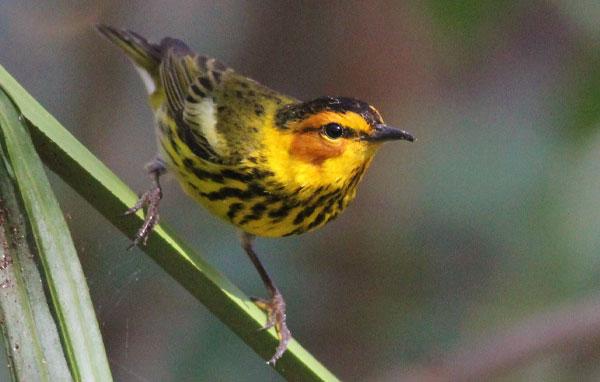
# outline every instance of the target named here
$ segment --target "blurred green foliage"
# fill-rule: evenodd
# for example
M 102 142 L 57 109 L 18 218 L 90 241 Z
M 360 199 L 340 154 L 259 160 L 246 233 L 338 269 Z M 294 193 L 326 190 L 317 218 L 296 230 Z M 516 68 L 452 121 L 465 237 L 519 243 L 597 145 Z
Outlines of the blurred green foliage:
M 442 0 L 428 0 L 426 2 L 431 17 L 439 29 L 441 34 L 453 38 L 460 44 L 470 47 L 474 44 L 481 43 L 485 36 L 479 33 L 485 28 L 496 24 L 501 20 L 510 17 L 512 10 L 518 6 L 517 2 L 510 0 L 488 1 L 466 0 L 462 1 Z
M 582 59 L 583 63 L 581 64 L 577 75 L 574 95 L 573 100 L 572 112 L 568 116 L 569 126 L 575 130 L 575 134 L 582 135 L 585 140 L 594 135 L 600 123 L 600 52 L 596 51 L 592 52 L 585 52 Z
M 31 1 L 7 1 L 0 4 L 0 42 L 4 65 L 85 144 L 134 188 L 142 191 L 149 184 L 141 168 L 155 153 L 151 114 L 145 103 L 143 86 L 127 61 L 91 32 L 96 20 L 132 29 L 155 39 L 168 35 L 182 38 L 200 52 L 218 57 L 239 71 L 274 88 L 305 99 L 327 94 L 359 97 L 376 105 L 387 121 L 417 135 L 416 145 L 383 146 L 350 209 L 327 227 L 301 237 L 259 241 L 259 251 L 287 299 L 290 326 L 296 338 L 344 380 L 396 380 L 407 370 L 435 359 L 472 340 L 485 339 L 535 313 L 600 291 L 600 250 L 598 190 L 600 186 L 599 83 L 600 6 L 596 2 L 546 1 L 508 1 L 346 2 L 168 2 L 153 1 L 107 1 L 44 5 Z M 57 179 L 55 184 L 71 223 L 101 322 L 116 380 L 278 380 L 276 376 L 203 308 L 139 253 L 124 252 L 128 242 Z M 261 282 L 238 247 L 235 231 L 190 202 L 172 181 L 166 183 L 162 217 L 204 253 L 215 254 L 209 260 L 250 294 L 262 295 Z M 532 359 L 507 373 L 504 380 L 594 380 L 598 375 L 598 346 L 574 346 Z

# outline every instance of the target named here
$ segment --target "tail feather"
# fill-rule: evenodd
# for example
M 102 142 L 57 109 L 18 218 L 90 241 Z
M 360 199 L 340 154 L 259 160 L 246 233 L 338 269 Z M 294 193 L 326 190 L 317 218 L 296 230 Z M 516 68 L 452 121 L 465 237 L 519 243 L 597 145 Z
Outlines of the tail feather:
M 102 24 L 98 24 L 97 29 L 99 32 L 119 47 L 132 59 L 135 64 L 149 73 L 153 77 L 158 76 L 158 69 L 161 59 L 161 51 L 160 46 L 150 43 L 143 37 L 134 32 L 127 30 L 121 30 Z

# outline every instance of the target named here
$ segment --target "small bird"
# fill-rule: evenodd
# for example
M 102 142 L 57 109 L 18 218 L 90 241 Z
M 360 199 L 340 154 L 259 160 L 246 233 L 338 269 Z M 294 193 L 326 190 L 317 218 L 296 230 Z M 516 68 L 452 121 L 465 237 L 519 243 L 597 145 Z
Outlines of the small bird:
M 124 51 L 140 74 L 149 94 L 149 103 L 155 115 L 159 154 L 146 166 L 154 184 L 127 213 L 145 209 L 145 220 L 135 237 L 132 245 L 145 244 L 159 218 L 158 207 L 163 194 L 158 178 L 168 170 L 173 173 L 186 193 L 214 214 L 239 228 L 242 234 L 242 246 L 258 271 L 270 296 L 266 299 L 253 298 L 254 302 L 268 314 L 265 328 L 275 327 L 280 342 L 268 363 L 273 364 L 284 354 L 291 335 L 286 323 L 286 306 L 283 297 L 263 266 L 253 248 L 254 237 L 279 237 L 300 234 L 320 227 L 338 216 L 355 197 L 358 185 L 381 143 L 392 140 L 415 141 L 411 134 L 385 124 L 379 112 L 372 106 L 356 99 L 343 97 L 321 97 L 305 103 L 270 89 L 236 72 L 215 59 L 196 54 L 182 41 L 168 37 L 156 44 L 129 30 L 121 30 L 98 24 L 97 30 Z

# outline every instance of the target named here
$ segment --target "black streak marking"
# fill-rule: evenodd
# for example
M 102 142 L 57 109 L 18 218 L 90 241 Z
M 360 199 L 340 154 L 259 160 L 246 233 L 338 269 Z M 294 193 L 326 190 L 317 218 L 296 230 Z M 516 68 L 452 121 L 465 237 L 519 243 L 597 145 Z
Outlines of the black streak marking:
M 246 190 L 242 190 L 238 188 L 230 187 L 223 187 L 217 191 L 206 193 L 202 193 L 201 195 L 212 201 L 219 200 L 223 200 L 229 198 L 237 198 L 241 200 L 248 200 L 254 197 L 259 196 L 263 196 L 267 193 L 261 186 L 250 184 Z
M 177 132 L 178 137 L 189 147 L 191 151 L 199 157 L 206 160 L 210 160 L 215 157 L 214 152 L 207 150 L 207 148 L 199 144 L 193 135 L 192 131 L 188 128 L 184 121 L 180 118 L 176 118 Z
M 212 84 L 209 79 L 205 77 L 201 77 L 200 79 L 199 77 L 199 81 L 202 86 L 209 91 L 209 92 L 213 90 L 213 88 Z
M 275 210 L 270 211 L 268 214 L 269 217 L 276 220 L 279 220 L 284 218 L 290 214 L 292 208 L 293 207 L 288 204 L 284 202 L 281 207 Z
M 325 218 L 326 214 L 325 211 L 322 211 L 322 212 L 318 214 L 314 221 L 309 224 L 308 228 L 309 230 L 318 226 L 322 223 Z
M 252 213 L 245 216 L 244 217 L 240 222 L 241 225 L 246 225 L 249 221 L 256 220 L 260 219 L 265 211 L 266 211 L 267 207 L 264 203 L 260 202 L 254 205 L 251 209 Z
M 192 103 L 197 103 L 201 101 L 196 99 L 195 98 L 191 96 L 193 95 L 190 95 L 186 96 L 185 100 L 187 101 L 185 102 Z
M 229 206 L 229 211 L 228 209 L 227 215 L 230 220 L 233 220 L 238 213 L 243 207 L 243 204 L 241 203 L 234 203 Z
M 192 84 L 191 89 L 195 94 L 202 98 L 206 97 L 206 94 L 200 90 L 200 89 L 196 84 Z
M 253 178 L 254 177 L 250 174 L 246 174 L 242 173 L 229 169 L 225 169 L 220 172 L 222 176 L 230 179 L 237 180 L 241 182 L 246 183 L 252 180 Z
M 173 133 L 171 129 L 167 129 L 167 137 L 169 141 L 171 146 L 175 152 L 175 153 L 179 155 L 180 154 L 180 150 L 173 136 Z
M 316 207 L 317 206 L 312 205 L 307 207 L 299 212 L 293 222 L 294 225 L 298 225 L 300 224 L 308 217 L 313 213 Z
M 297 234 L 300 234 L 306 231 L 304 228 L 300 227 L 295 229 L 294 230 L 287 233 L 282 236 L 289 236 Z
M 268 177 L 274 176 L 275 175 L 272 171 L 268 170 L 261 170 L 257 168 L 255 168 L 251 170 L 252 176 L 257 179 L 262 179 Z
M 194 173 L 197 178 L 203 180 L 210 180 L 217 183 L 223 183 L 225 178 L 219 174 L 215 174 L 208 171 L 203 170 L 197 167 L 191 159 L 185 158 L 183 161 L 184 166 L 189 170 Z
M 161 146 L 163 147 L 164 151 L 168 156 L 170 159 L 171 163 L 176 164 L 178 163 L 175 159 L 167 149 L 167 146 L 166 146 L 164 141 L 161 141 Z

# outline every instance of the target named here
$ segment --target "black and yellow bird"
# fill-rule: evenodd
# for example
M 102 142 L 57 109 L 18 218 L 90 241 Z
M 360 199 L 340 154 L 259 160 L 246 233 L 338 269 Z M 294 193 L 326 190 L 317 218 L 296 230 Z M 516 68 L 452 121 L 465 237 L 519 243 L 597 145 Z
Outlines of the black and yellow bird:
M 186 193 L 217 216 L 226 220 L 241 230 L 243 247 L 257 269 L 268 290 L 269 298 L 254 300 L 269 315 L 265 327 L 275 327 L 281 341 L 269 363 L 275 363 L 285 351 L 291 335 L 287 327 L 284 299 L 260 262 L 252 246 L 254 236 L 279 237 L 303 233 L 320 227 L 336 217 L 355 198 L 357 186 L 382 142 L 393 140 L 414 140 L 413 136 L 402 130 L 385 125 L 379 112 L 367 103 L 352 98 L 338 97 L 321 97 L 305 103 L 274 91 L 236 72 L 215 59 L 196 54 L 180 40 L 166 37 L 157 45 L 133 32 L 99 24 L 98 30 L 126 53 L 142 76 L 149 94 L 149 102 L 155 115 L 159 154 L 147 167 L 155 183 L 128 212 L 132 213 L 146 207 L 145 221 L 134 239 L 134 244 L 145 242 L 158 220 L 158 205 L 162 195 L 158 177 L 168 170 L 173 173 Z

